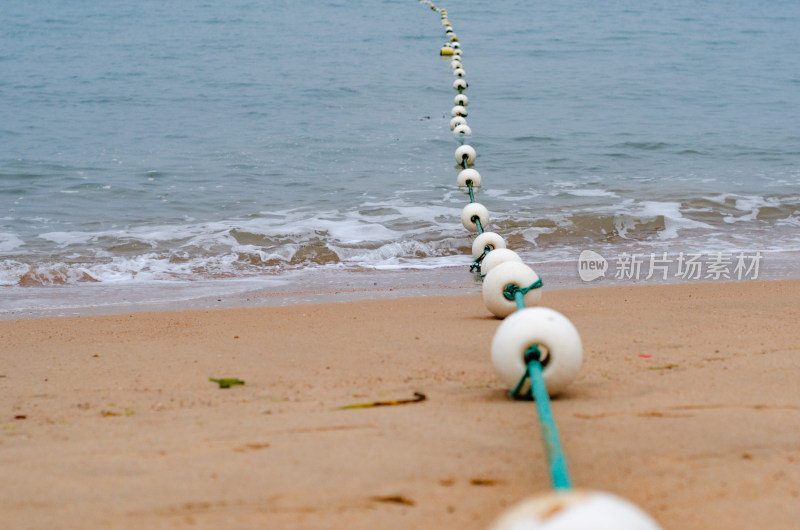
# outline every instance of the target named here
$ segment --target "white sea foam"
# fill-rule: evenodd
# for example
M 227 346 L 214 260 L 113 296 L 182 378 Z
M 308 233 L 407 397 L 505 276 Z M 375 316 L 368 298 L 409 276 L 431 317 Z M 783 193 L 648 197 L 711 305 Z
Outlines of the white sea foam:
M 568 194 L 573 196 L 580 197 L 619 197 L 616 193 L 609 191 L 601 189 L 574 189 L 566 191 Z
M 710 229 L 714 228 L 706 223 L 684 217 L 681 211 L 681 204 L 677 202 L 644 201 L 637 203 L 630 199 L 623 202 L 620 208 L 615 206 L 604 208 L 613 212 L 615 227 L 619 236 L 625 239 L 629 237 L 629 231 L 634 230 L 640 225 L 644 223 L 655 221 L 659 218 L 663 218 L 663 228 L 657 231 L 657 238 L 663 240 L 674 239 L 678 237 L 678 232 L 685 229 L 700 228 Z
M 6 233 L 0 232 L 0 252 L 9 252 L 22 246 L 26 243 L 14 234 L 10 233 Z
M 27 273 L 31 269 L 31 265 L 18 261 L 9 259 L 7 260 L 0 260 L 0 286 L 4 286 L 17 285 L 21 277 Z

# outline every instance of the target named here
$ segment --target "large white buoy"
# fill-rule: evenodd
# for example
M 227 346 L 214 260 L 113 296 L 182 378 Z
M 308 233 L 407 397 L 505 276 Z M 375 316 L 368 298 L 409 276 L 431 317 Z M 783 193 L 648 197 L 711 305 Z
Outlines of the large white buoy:
M 463 208 L 461 216 L 462 225 L 470 231 L 473 232 L 478 232 L 477 222 L 473 218 L 477 217 L 481 223 L 481 227 L 484 228 L 489 224 L 489 213 L 486 207 L 479 203 L 470 203 Z
M 470 127 L 465 124 L 463 124 L 456 127 L 453 132 L 456 134 L 461 135 L 471 135 L 472 131 Z
M 458 147 L 455 152 L 455 156 L 456 160 L 459 165 L 463 164 L 464 159 L 466 158 L 467 163 L 470 164 L 474 163 L 476 156 L 476 150 L 469 145 L 465 144 Z
M 487 246 L 491 248 L 490 252 L 499 249 L 506 249 L 506 242 L 500 235 L 494 232 L 485 232 L 475 237 L 472 247 L 472 254 L 475 259 L 479 258 L 484 252 Z
M 518 310 L 515 299 L 508 300 L 505 296 L 504 292 L 508 285 L 515 285 L 520 288 L 527 288 L 539 280 L 539 275 L 531 268 L 523 263 L 515 261 L 508 261 L 497 265 L 487 272 L 482 285 L 482 295 L 484 303 L 489 311 L 498 318 L 504 318 Z M 535 288 L 525 293 L 523 299 L 526 307 L 531 307 L 536 305 L 540 302 L 542 294 L 541 288 Z M 488 253 L 484 261 L 493 253 L 508 249 L 497 249 Z
M 510 391 L 515 389 L 527 371 L 526 352 L 532 346 L 537 345 L 542 355 L 542 374 L 549 396 L 555 396 L 562 392 L 577 376 L 583 359 L 581 339 L 575 326 L 562 314 L 552 309 L 541 307 L 527 307 L 516 311 L 505 318 L 498 328 L 492 340 L 491 351 L 492 362 L 499 377 Z
M 456 90 L 465 90 L 468 86 L 467 82 L 462 78 L 457 78 L 454 82 L 452 87 Z
M 663 530 L 653 518 L 629 501 L 605 492 L 576 490 L 550 492 L 527 499 L 509 509 L 491 526 L 489 530 Z
M 462 63 L 458 60 L 457 59 L 453 59 L 450 64 L 451 65 L 451 69 L 456 70 L 454 69 L 460 68 L 462 67 Z
M 464 188 L 468 188 L 470 181 L 474 189 L 481 187 L 482 179 L 480 174 L 477 170 L 470 168 L 466 169 L 462 169 L 457 176 L 457 186 Z
M 465 77 L 465 70 L 462 68 L 456 68 L 453 72 L 455 77 L 461 78 Z
M 455 106 L 451 108 L 451 114 L 453 117 L 458 116 L 466 117 L 468 114 L 466 108 L 462 106 L 458 105 Z
M 481 270 L 484 275 L 486 275 L 496 266 L 506 262 L 511 261 L 522 263 L 521 257 L 515 251 L 505 248 L 492 250 L 482 261 Z
M 464 94 L 457 94 L 454 98 L 454 105 L 458 105 L 466 107 L 468 104 L 468 99 L 466 95 Z

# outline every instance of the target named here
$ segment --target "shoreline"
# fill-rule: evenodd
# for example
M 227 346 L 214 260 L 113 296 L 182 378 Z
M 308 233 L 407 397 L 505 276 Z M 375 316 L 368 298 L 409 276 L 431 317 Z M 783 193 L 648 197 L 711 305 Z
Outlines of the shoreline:
M 138 312 L 309 304 L 371 299 L 480 293 L 480 282 L 468 271 L 471 261 L 465 258 L 462 265 L 426 269 L 364 270 L 319 269 L 310 271 L 289 271 L 281 275 L 229 280 L 224 279 L 192 282 L 151 282 L 89 283 L 77 285 L 30 287 L 0 286 L 0 320 L 110 314 L 134 311 Z M 608 269 L 603 277 L 586 282 L 579 277 L 577 261 L 543 262 L 530 264 L 544 280 L 545 292 L 553 290 L 594 288 L 613 286 L 696 284 L 711 281 L 701 275 L 700 279 L 683 279 L 670 273 L 666 281 L 656 275 L 648 279 L 647 260 L 636 278 L 615 279 L 615 273 L 620 267 L 620 259 L 608 259 Z M 763 252 L 762 266 L 754 280 L 745 275 L 742 280 L 721 277 L 713 283 L 791 279 L 800 278 L 800 252 Z M 730 264 L 728 273 L 734 272 Z
M 509 400 L 489 361 L 489 344 L 500 322 L 488 314 L 478 293 L 286 306 L 130 313 L 0 321 L 0 451 L 6 479 L 0 489 L 0 518 L 13 527 L 58 528 L 252 527 L 331 528 L 486 528 L 506 507 L 550 486 L 533 405 Z M 668 529 L 757 527 L 790 529 L 800 515 L 800 455 L 795 438 L 800 426 L 800 391 L 794 381 L 799 345 L 795 332 L 800 313 L 800 280 L 632 286 L 545 291 L 542 305 L 562 312 L 576 325 L 584 343 L 584 364 L 578 377 L 552 405 L 575 486 L 610 491 L 639 505 Z M 426 401 L 402 406 L 341 410 L 345 406 L 372 401 L 411 398 L 416 391 L 426 394 Z M 239 377 L 247 384 L 222 390 L 208 377 Z

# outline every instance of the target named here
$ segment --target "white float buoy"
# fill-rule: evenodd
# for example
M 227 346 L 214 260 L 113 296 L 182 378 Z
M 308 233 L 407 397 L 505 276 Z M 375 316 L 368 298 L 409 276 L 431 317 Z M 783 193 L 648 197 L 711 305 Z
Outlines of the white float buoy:
M 464 79 L 460 78 L 459 78 L 454 81 L 453 86 L 454 90 L 462 90 L 467 89 L 468 85 Z
M 529 287 L 539 280 L 538 274 L 531 268 L 523 263 L 515 261 L 506 261 L 495 266 L 489 270 L 484 279 L 482 287 L 482 295 L 484 303 L 489 311 L 494 315 L 503 319 L 517 310 L 516 300 L 506 298 L 504 292 L 507 286 L 513 284 L 522 289 Z M 526 307 L 536 306 L 541 299 L 541 288 L 534 288 L 523 295 Z M 485 257 L 484 262 L 491 254 L 509 249 L 498 249 L 492 251 Z
M 565 316 L 554 310 L 542 307 L 526 307 L 508 315 L 498 328 L 492 340 L 491 351 L 492 362 L 499 377 L 510 390 L 515 389 L 527 371 L 526 353 L 530 347 L 536 345 L 542 354 L 542 376 L 549 395 L 554 396 L 562 392 L 576 377 L 582 363 L 582 343 L 576 328 Z
M 453 73 L 455 77 L 457 77 L 461 78 L 465 77 L 465 70 L 462 68 L 456 68 Z
M 633 503 L 609 493 L 595 491 L 567 490 L 550 492 L 527 499 L 509 509 L 491 526 L 489 530 L 574 530 L 578 529 L 605 530 L 662 530 L 657 522 Z
M 522 263 L 521 257 L 514 251 L 506 248 L 502 248 L 491 251 L 483 260 L 481 266 L 481 272 L 486 276 L 495 267 L 503 263 L 511 261 L 515 262 Z
M 462 165 L 465 158 L 466 158 L 468 164 L 472 164 L 475 160 L 477 155 L 475 149 L 469 145 L 465 144 L 458 147 L 455 152 L 455 158 L 458 164 Z
M 451 116 L 455 117 L 458 116 L 466 117 L 467 115 L 467 110 L 465 107 L 461 106 L 454 106 L 451 110 Z
M 450 124 L 450 130 L 454 130 L 457 126 L 466 124 L 466 119 L 462 116 L 456 116 L 451 119 Z
M 462 50 L 458 49 L 454 49 L 454 51 L 453 55 L 459 57 L 459 59 L 462 55 Z
M 468 104 L 468 99 L 466 95 L 464 94 L 457 94 L 454 98 L 454 105 L 460 105 L 466 107 Z
M 454 49 L 458 49 L 460 48 L 460 44 L 456 41 L 452 41 L 452 38 L 451 41 L 451 45 Z
M 485 251 L 487 246 L 491 248 L 490 252 L 499 249 L 506 249 L 506 242 L 500 235 L 494 232 L 485 232 L 479 235 L 474 239 L 472 247 L 472 254 L 475 259 L 479 258 Z
M 481 188 L 482 179 L 480 174 L 477 170 L 470 168 L 466 169 L 462 169 L 457 176 L 457 184 L 459 187 L 468 188 L 468 183 L 471 181 L 473 188 Z
M 461 67 L 462 65 L 462 63 L 456 59 L 453 59 L 450 64 L 452 70 L 453 69 L 454 70 Z
M 471 135 L 472 131 L 470 127 L 466 124 L 461 124 L 454 129 L 453 132 L 458 135 Z
M 461 216 L 462 224 L 467 230 L 474 232 L 478 232 L 477 222 L 472 218 L 477 217 L 481 224 L 481 228 L 485 228 L 489 222 L 489 213 L 486 207 L 479 203 L 470 203 L 463 208 Z

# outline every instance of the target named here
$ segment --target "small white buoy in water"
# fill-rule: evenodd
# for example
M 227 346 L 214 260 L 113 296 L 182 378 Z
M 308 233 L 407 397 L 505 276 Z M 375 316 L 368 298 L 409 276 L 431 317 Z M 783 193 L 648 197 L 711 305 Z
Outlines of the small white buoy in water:
M 457 176 L 457 184 L 459 187 L 468 188 L 468 183 L 471 181 L 473 188 L 481 188 L 482 179 L 480 174 L 477 170 L 470 168 L 466 169 L 462 169 Z
M 466 117 L 467 115 L 467 111 L 465 107 L 461 106 L 454 106 L 451 110 L 451 115 L 454 117 L 459 116 Z
M 455 152 L 455 157 L 458 164 L 462 165 L 465 158 L 468 164 L 474 163 L 476 157 L 476 153 L 475 149 L 470 146 L 465 144 L 458 147 Z
M 460 105 L 466 107 L 468 104 L 468 99 L 466 95 L 464 94 L 457 94 L 454 99 L 454 105 Z
M 467 89 L 468 85 L 464 79 L 460 78 L 459 78 L 454 81 L 453 86 L 454 90 L 462 90 Z
M 457 40 L 453 42 L 451 38 L 451 46 L 455 49 L 459 49 L 460 47 L 460 45 Z
M 514 390 L 527 372 L 526 352 L 533 346 L 537 346 L 541 355 L 542 374 L 549 396 L 555 396 L 564 391 L 577 375 L 582 363 L 582 343 L 576 327 L 562 314 L 552 309 L 541 307 L 526 307 L 509 314 L 498 328 L 492 341 L 491 350 L 492 362 L 498 375 L 509 390 Z M 522 388 L 521 392 L 527 392 L 531 387 L 526 383 L 526 388 Z
M 472 134 L 472 130 L 469 126 L 465 124 L 461 124 L 455 128 L 453 132 L 456 134 L 461 135 L 470 135 Z
M 506 248 L 502 248 L 491 251 L 483 260 L 481 266 L 481 272 L 486 276 L 495 267 L 503 263 L 511 261 L 515 262 L 522 263 L 521 257 L 514 251 Z
M 454 76 L 457 77 L 461 78 L 465 77 L 465 70 L 462 68 L 458 68 L 454 70 Z
M 452 69 L 454 70 L 461 67 L 462 65 L 462 63 L 456 59 L 453 59 L 450 64 Z
M 453 54 L 455 56 L 459 58 L 459 61 L 462 54 L 462 50 L 458 49 L 454 49 Z
M 461 215 L 462 225 L 468 230 L 472 232 L 478 232 L 477 222 L 472 219 L 477 217 L 481 224 L 481 228 L 485 228 L 489 222 L 489 213 L 486 207 L 479 203 L 470 203 L 464 207 Z
M 490 530 L 662 530 L 657 522 L 633 503 L 609 493 L 583 490 L 564 490 L 550 492 L 527 499 L 509 509 L 491 526 Z
M 461 125 L 466 124 L 466 119 L 462 116 L 456 116 L 451 119 L 450 124 L 450 129 L 453 130 L 458 126 Z
M 491 248 L 490 252 L 499 249 L 506 249 L 506 242 L 500 235 L 494 232 L 485 232 L 475 237 L 472 247 L 472 254 L 475 259 L 479 258 L 485 251 L 487 246 Z

